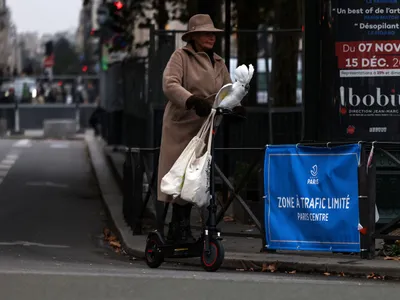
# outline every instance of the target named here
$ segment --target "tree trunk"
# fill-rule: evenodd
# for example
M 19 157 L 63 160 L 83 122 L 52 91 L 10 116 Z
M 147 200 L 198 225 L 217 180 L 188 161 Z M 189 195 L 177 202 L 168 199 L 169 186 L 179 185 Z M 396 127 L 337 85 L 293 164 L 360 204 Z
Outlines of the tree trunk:
M 239 30 L 252 30 L 255 32 L 243 32 L 237 34 L 238 50 L 238 65 L 245 64 L 247 65 L 252 64 L 255 70 L 253 78 L 251 82 L 248 97 L 244 104 L 251 106 L 257 105 L 257 91 L 258 87 L 257 82 L 257 77 L 258 42 L 257 31 L 260 22 L 259 15 L 259 8 L 258 1 L 252 0 L 237 0 L 236 5 L 237 23 Z
M 273 99 L 274 106 L 285 107 L 296 106 L 296 95 L 298 70 L 297 65 L 299 53 L 299 43 L 300 33 L 278 33 L 274 35 L 272 65 L 272 78 L 269 92 Z M 294 0 L 275 0 L 275 23 L 277 29 L 298 29 L 300 26 L 300 18 L 299 13 L 300 11 L 299 2 Z
M 155 16 L 158 29 L 163 30 L 164 30 L 167 24 L 168 24 L 169 18 L 168 12 L 166 8 L 166 0 L 156 0 L 154 7 L 155 6 L 157 12 Z

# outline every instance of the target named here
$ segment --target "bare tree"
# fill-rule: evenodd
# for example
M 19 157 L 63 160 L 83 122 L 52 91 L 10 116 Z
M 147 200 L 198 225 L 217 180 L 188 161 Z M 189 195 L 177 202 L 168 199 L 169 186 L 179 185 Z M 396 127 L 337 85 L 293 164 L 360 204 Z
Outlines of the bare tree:
M 8 8 L 4 9 L 6 10 L 0 12 L 0 68 L 3 72 L 3 74 L 8 65 L 8 61 L 11 53 L 10 36 L 10 29 L 11 23 L 10 12 Z

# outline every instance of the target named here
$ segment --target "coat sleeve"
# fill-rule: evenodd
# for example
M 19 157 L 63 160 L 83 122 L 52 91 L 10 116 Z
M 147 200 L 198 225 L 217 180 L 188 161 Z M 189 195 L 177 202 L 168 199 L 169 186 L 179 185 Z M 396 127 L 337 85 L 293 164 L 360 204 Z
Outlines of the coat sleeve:
M 163 91 L 167 99 L 177 106 L 181 108 L 186 108 L 186 100 L 193 95 L 182 86 L 183 72 L 183 60 L 182 53 L 176 50 L 172 55 L 164 71 L 163 76 Z

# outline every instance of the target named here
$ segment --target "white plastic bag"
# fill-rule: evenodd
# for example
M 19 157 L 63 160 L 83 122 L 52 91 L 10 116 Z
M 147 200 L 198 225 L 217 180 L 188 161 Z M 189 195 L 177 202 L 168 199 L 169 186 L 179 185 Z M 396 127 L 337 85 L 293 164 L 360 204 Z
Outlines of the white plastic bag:
M 197 149 L 192 155 L 186 169 L 183 186 L 181 193 L 181 199 L 194 204 L 199 207 L 208 206 L 210 199 L 210 170 L 212 157 L 211 152 L 212 138 L 215 110 L 211 113 L 213 116 L 211 120 L 209 129 L 207 147 L 205 152 L 201 149 Z
M 168 195 L 172 195 L 174 199 L 179 196 L 180 196 L 183 184 L 186 169 L 189 162 L 193 154 L 200 149 L 204 149 L 206 147 L 205 140 L 210 127 L 210 123 L 212 122 L 213 118 L 213 113 L 211 113 L 205 121 L 197 134 L 189 143 L 173 165 L 169 171 L 162 179 L 160 185 L 160 191 Z

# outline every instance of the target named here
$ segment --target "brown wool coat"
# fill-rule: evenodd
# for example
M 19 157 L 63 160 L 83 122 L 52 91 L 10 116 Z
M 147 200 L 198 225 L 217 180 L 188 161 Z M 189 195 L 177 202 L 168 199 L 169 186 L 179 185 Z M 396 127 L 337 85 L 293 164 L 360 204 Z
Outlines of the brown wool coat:
M 160 184 L 161 180 L 170 169 L 193 137 L 197 134 L 205 119 L 197 116 L 194 110 L 186 110 L 185 103 L 188 98 L 193 95 L 205 98 L 212 103 L 216 94 L 223 85 L 231 82 L 230 75 L 221 56 L 214 54 L 215 65 L 213 66 L 209 57 L 205 52 L 195 52 L 191 45 L 188 45 L 175 51 L 172 55 L 163 73 L 163 91 L 168 101 L 164 110 L 162 133 L 158 170 L 158 200 L 165 202 L 171 202 L 172 198 L 160 191 Z

